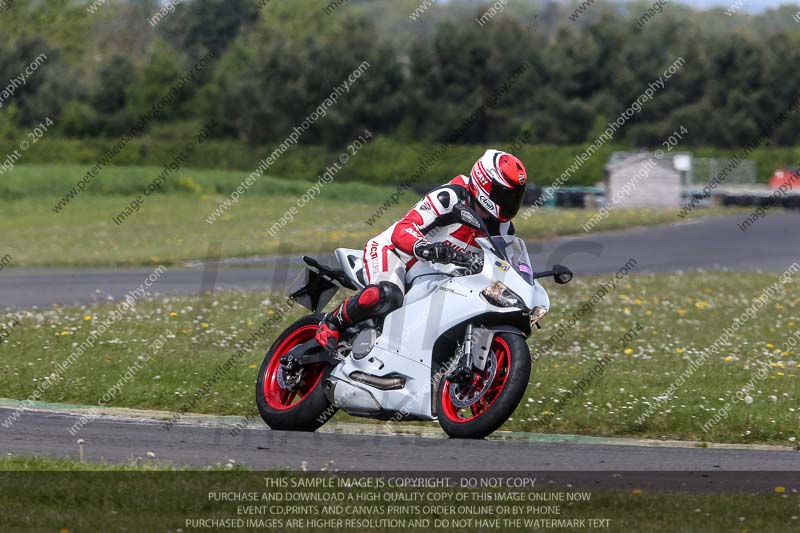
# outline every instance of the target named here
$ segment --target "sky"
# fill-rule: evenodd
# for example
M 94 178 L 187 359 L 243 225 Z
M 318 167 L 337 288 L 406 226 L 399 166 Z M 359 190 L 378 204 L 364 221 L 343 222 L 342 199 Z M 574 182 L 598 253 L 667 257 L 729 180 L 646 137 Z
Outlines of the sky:
M 790 5 L 797 6 L 800 10 L 800 0 L 664 0 L 664 3 L 668 3 L 675 2 L 701 9 L 706 9 L 714 7 L 718 7 L 726 9 L 734 5 L 739 4 L 737 11 L 755 13 L 760 13 L 771 8 L 776 8 L 782 5 Z M 443 3 L 454 0 L 442 0 Z
M 771 8 L 775 8 L 781 5 L 798 5 L 798 2 L 783 0 L 738 0 L 742 3 L 740 10 L 758 13 Z M 737 0 L 678 0 L 681 3 L 694 7 L 704 9 L 702 8 L 719 7 L 728 8 L 737 3 Z

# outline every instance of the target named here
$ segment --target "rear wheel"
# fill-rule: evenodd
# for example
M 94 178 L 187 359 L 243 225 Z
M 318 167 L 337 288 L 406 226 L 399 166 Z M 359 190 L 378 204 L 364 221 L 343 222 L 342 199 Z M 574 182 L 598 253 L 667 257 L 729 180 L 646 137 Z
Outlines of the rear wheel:
M 323 362 L 302 367 L 297 373 L 287 374 L 280 364 L 280 358 L 296 346 L 313 339 L 322 315 L 309 315 L 292 324 L 272 345 L 261 366 L 256 386 L 256 397 L 258 409 L 262 418 L 272 430 L 314 431 L 334 416 L 337 410 L 328 400 L 323 391 L 322 382 L 331 373 L 331 367 Z
M 495 431 L 509 418 L 518 405 L 526 390 L 531 370 L 530 352 L 524 339 L 518 335 L 507 333 L 501 333 L 494 336 L 487 363 L 483 371 L 473 369 L 474 375 L 471 383 L 452 383 L 445 378 L 441 381 L 436 392 L 438 420 L 443 430 L 452 438 L 483 438 Z

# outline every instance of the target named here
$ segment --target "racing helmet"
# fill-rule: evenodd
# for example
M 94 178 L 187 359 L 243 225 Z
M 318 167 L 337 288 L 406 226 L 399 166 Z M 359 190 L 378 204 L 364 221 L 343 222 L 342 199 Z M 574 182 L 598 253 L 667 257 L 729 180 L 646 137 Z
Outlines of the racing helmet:
M 470 176 L 469 189 L 479 205 L 494 218 L 501 222 L 509 222 L 518 212 L 524 199 L 527 180 L 526 169 L 520 160 L 512 154 L 489 148 L 484 154 L 473 166 Z

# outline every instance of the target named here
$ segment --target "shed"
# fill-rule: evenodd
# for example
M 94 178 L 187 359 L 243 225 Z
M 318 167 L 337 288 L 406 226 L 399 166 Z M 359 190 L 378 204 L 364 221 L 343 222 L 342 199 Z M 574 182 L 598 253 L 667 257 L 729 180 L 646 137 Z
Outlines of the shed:
M 650 152 L 615 153 L 607 164 L 605 182 L 606 202 L 616 208 L 642 208 L 646 207 L 679 208 L 682 202 L 683 182 L 682 173 L 676 168 L 672 157 L 658 158 Z

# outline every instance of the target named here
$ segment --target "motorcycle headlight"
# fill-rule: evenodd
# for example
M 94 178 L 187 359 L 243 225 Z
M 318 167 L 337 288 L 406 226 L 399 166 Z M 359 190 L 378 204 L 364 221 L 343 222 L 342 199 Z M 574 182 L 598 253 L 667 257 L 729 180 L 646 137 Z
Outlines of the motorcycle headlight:
M 498 281 L 493 283 L 484 289 L 481 293 L 484 298 L 490 303 L 498 307 L 515 307 L 523 309 L 527 308 L 521 297 L 507 287 L 501 282 Z

